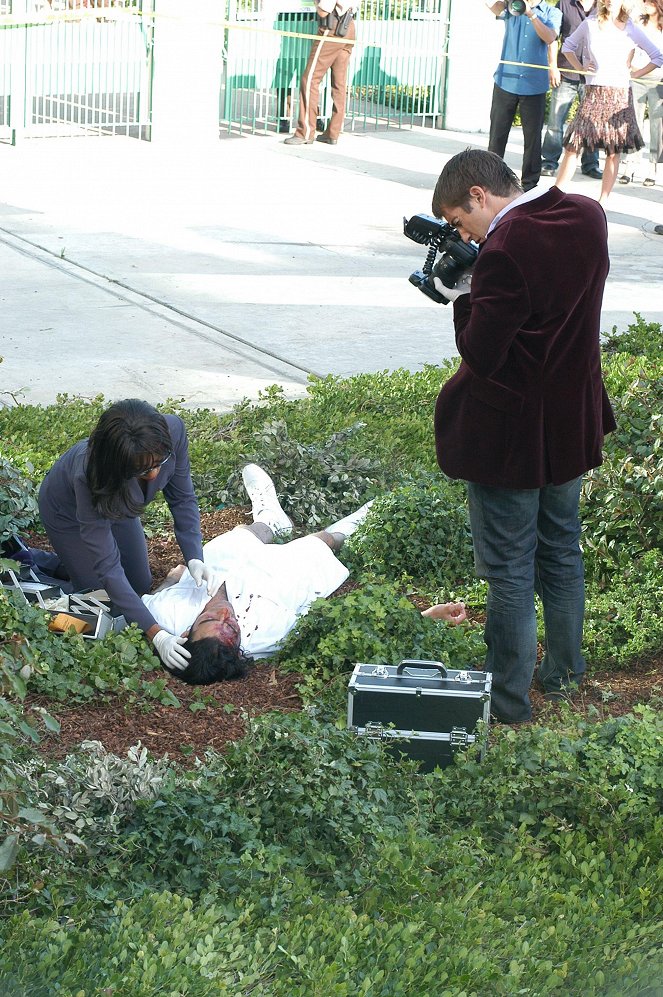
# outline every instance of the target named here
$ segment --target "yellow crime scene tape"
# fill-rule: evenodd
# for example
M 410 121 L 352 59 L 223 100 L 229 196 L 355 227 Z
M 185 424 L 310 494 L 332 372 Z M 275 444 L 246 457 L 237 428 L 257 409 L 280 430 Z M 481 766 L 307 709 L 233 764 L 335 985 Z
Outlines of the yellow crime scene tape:
M 11 15 L 0 15 L 0 28 L 20 28 L 53 24 L 61 22 L 77 22 L 84 20 L 125 21 L 135 19 L 185 21 L 190 19 L 184 16 L 132 9 L 119 9 L 115 7 L 98 6 L 100 7 L 83 7 L 49 14 L 37 15 L 33 18 L 15 18 Z M 317 33 L 291 31 L 222 20 L 206 20 L 200 20 L 201 24 L 232 30 L 275 35 L 280 37 L 301 38 L 313 41 L 324 38 L 325 43 L 348 45 L 356 45 L 356 40 L 343 37 L 317 35 Z M 497 64 L 548 70 L 552 68 L 547 65 L 501 60 Z M 560 71 L 582 75 L 595 75 L 595 70 L 576 70 L 571 68 Z M 441 57 L 449 60 L 449 53 L 442 52 Z

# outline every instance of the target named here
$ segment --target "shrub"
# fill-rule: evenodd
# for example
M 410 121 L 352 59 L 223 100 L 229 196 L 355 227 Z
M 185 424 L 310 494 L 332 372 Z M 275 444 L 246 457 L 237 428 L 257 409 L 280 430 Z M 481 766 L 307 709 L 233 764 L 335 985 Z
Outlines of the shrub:
M 58 457 L 79 440 L 88 436 L 107 404 L 102 395 L 93 399 L 73 398 L 66 395 L 58 395 L 56 404 L 48 406 L 19 405 L 14 407 L 0 408 L 0 438 L 7 442 L 5 449 L 8 454 L 20 456 L 33 465 L 35 479 L 40 481 Z
M 315 528 L 331 522 L 362 504 L 384 479 L 384 473 L 377 461 L 350 452 L 347 442 L 361 431 L 363 424 L 357 423 L 332 435 L 321 444 L 302 444 L 291 438 L 284 420 L 277 420 L 265 424 L 253 442 L 253 450 L 243 456 L 242 463 L 255 462 L 266 469 L 277 483 L 277 491 L 285 511 L 297 522 Z M 246 494 L 241 483 L 241 471 L 239 467 L 230 477 L 227 488 L 218 497 L 225 502 L 246 503 Z
M 594 667 L 611 668 L 625 668 L 634 660 L 647 660 L 663 652 L 663 564 L 659 550 L 655 550 L 632 561 L 621 570 L 613 574 L 606 586 L 595 582 L 588 585 L 583 644 L 585 654 Z
M 177 699 L 166 688 L 166 679 L 149 683 L 142 680 L 141 673 L 155 668 L 159 664 L 142 634 L 135 625 L 117 633 L 111 632 L 102 640 L 87 640 L 72 631 L 65 634 L 54 634 L 48 630 L 48 617 L 43 611 L 27 603 L 17 594 L 0 590 L 0 630 L 12 634 L 13 646 L 21 649 L 22 654 L 29 654 L 29 660 L 21 662 L 31 664 L 30 682 L 32 690 L 60 701 L 86 701 L 120 690 L 135 694 L 140 691 L 148 695 L 152 694 L 172 705 L 179 705 Z
M 468 756 L 449 769 L 418 777 L 373 746 L 302 715 L 262 718 L 252 724 L 249 737 L 194 772 L 165 785 L 160 800 L 141 802 L 90 870 L 115 871 L 129 902 L 95 884 L 86 903 L 76 898 L 43 917 L 25 912 L 1 924 L 0 985 L 4 992 L 68 997 L 105 988 L 147 997 L 153 993 L 234 994 L 241 990 L 292 997 L 320 994 L 483 994 L 650 993 L 663 968 L 660 949 L 663 873 L 660 851 L 661 820 L 655 816 L 663 801 L 661 719 L 644 708 L 635 716 L 593 725 L 566 716 L 556 731 L 535 728 L 499 732 L 483 764 Z M 183 897 L 181 888 L 149 887 L 154 880 L 194 881 L 208 892 Z
M 472 575 L 473 565 L 472 544 L 464 488 L 461 483 L 433 477 L 394 489 L 376 499 L 364 524 L 349 539 L 341 557 L 355 574 L 362 571 L 390 578 L 409 577 L 428 588 L 446 588 L 452 590 Z
M 422 616 L 393 583 L 368 582 L 361 587 L 339 597 L 314 601 L 307 615 L 299 620 L 279 651 L 277 659 L 283 669 L 301 672 L 307 676 L 308 683 L 326 680 L 338 673 L 349 671 L 357 662 L 394 664 L 405 658 L 418 658 L 440 660 L 452 667 L 465 668 L 474 667 L 483 657 L 485 650 L 478 628 L 470 626 L 451 627 Z
M 663 377 L 638 361 L 620 357 L 610 366 L 609 373 L 613 395 L 612 401 L 618 428 L 606 437 L 604 463 L 586 476 L 583 486 L 581 510 L 586 567 L 589 578 L 608 580 L 615 571 L 625 567 L 644 552 L 663 547 Z
M 35 485 L 25 477 L 8 461 L 0 455 L 0 543 L 9 538 L 32 526 L 38 517 L 38 510 Z
M 617 326 L 613 326 L 611 334 L 606 337 L 603 342 L 603 351 L 607 356 L 624 353 L 650 360 L 663 360 L 663 331 L 660 323 L 654 322 L 646 322 L 641 314 L 635 312 L 635 322 L 628 324 L 626 331 L 619 332 Z

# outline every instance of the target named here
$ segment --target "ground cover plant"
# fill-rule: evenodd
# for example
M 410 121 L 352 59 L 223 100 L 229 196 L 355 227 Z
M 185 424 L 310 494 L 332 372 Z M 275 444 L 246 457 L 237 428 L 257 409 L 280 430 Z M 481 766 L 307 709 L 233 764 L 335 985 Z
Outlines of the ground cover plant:
M 318 602 L 292 632 L 275 660 L 253 670 L 248 682 L 192 691 L 165 677 L 134 627 L 96 643 L 49 633 L 42 613 L 0 590 L 0 993 L 16 997 L 165 994 L 333 995 L 637 994 L 657 997 L 663 975 L 663 720 L 663 485 L 661 328 L 637 315 L 632 325 L 606 339 L 605 372 L 619 427 L 606 441 L 606 463 L 587 477 L 583 493 L 584 544 L 588 576 L 585 650 L 590 669 L 584 696 L 566 707 L 545 709 L 535 688 L 535 724 L 519 729 L 495 728 L 485 761 L 468 752 L 450 768 L 425 775 L 343 729 L 347 679 L 354 661 L 421 655 L 472 667 L 481 663 L 483 587 L 472 579 L 471 545 L 461 487 L 436 473 L 431 431 L 432 403 L 455 365 L 311 382 L 307 397 L 292 403 L 277 387 L 223 415 L 166 404 L 185 418 L 207 537 L 246 519 L 236 470 L 244 460 L 257 460 L 272 472 L 302 533 L 341 515 L 371 496 L 378 498 L 346 553 L 353 577 L 334 598 Z M 0 525 L 8 534 L 16 528 L 40 542 L 33 487 L 56 456 L 93 426 L 105 402 L 62 398 L 56 410 L 16 404 L 0 409 Z M 172 565 L 176 550 L 164 507 L 151 509 L 146 524 L 155 574 Z M 464 595 L 471 620 L 453 630 L 422 617 L 419 610 L 434 600 Z

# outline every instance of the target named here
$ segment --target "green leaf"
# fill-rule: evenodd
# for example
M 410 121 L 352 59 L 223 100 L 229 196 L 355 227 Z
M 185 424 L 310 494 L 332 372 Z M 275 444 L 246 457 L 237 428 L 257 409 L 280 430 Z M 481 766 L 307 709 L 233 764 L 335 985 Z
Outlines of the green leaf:
M 13 865 L 16 859 L 19 849 L 19 842 L 18 835 L 11 834 L 6 837 L 4 841 L 0 846 L 0 872 L 7 872 Z

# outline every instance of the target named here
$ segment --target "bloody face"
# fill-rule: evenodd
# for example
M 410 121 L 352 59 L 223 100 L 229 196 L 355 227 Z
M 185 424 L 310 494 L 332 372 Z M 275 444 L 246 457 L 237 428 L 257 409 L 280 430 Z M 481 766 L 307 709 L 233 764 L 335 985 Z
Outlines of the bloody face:
M 212 638 L 226 645 L 239 648 L 241 638 L 241 630 L 233 609 L 227 599 L 216 596 L 209 601 L 192 626 L 189 635 L 191 640 L 195 641 L 207 638 Z

